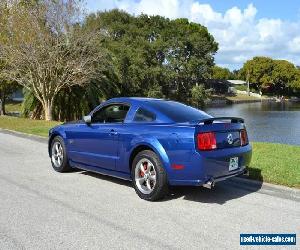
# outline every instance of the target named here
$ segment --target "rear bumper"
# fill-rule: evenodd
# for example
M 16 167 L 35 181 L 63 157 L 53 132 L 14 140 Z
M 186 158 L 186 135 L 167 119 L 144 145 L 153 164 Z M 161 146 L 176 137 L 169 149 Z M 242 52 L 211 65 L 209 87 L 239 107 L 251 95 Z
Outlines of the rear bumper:
M 191 157 L 191 161 L 189 162 L 181 163 L 186 167 L 182 170 L 172 170 L 169 174 L 169 184 L 175 186 L 179 185 L 190 186 L 201 186 L 206 183 L 211 182 L 215 183 L 230 178 L 247 173 L 247 167 L 250 163 L 252 154 L 252 149 L 250 143 L 248 146 L 236 148 L 230 151 L 226 150 L 212 151 L 211 152 L 197 153 Z M 231 157 L 239 157 L 239 168 L 233 171 L 229 171 L 229 161 Z
M 248 171 L 246 167 L 243 168 L 233 173 L 231 173 L 227 175 L 216 177 L 212 177 L 208 179 L 204 180 L 196 179 L 198 180 L 171 180 L 169 184 L 171 185 L 178 186 L 201 186 L 210 181 L 214 183 L 216 183 L 233 177 L 246 174 L 248 173 Z

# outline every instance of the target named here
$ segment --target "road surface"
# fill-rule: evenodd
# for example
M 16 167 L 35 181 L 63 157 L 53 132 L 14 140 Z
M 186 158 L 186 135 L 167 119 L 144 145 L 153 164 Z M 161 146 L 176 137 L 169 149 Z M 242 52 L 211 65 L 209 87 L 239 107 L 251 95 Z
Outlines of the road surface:
M 31 139 L 25 136 L 15 135 L 0 130 L 0 249 L 185 249 L 239 249 L 239 233 L 297 233 L 297 240 L 299 245 L 300 213 L 300 204 L 299 193 L 292 190 L 263 187 L 259 185 L 249 186 L 232 180 L 221 183 L 213 190 L 201 188 L 178 188 L 171 190 L 171 194 L 163 201 L 151 203 L 139 199 L 129 182 L 83 171 L 61 174 L 52 170 L 47 152 L 47 145 L 45 140 Z

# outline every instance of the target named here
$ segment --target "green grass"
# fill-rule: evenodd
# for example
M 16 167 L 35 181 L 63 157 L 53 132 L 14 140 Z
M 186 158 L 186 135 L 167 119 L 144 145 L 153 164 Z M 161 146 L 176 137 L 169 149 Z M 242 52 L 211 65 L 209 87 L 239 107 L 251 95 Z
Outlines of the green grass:
M 227 99 L 231 101 L 254 101 L 252 100 L 256 101 L 261 99 L 260 98 L 247 95 L 243 94 L 237 94 L 233 96 L 226 96 Z
M 300 146 L 296 146 L 281 144 L 253 142 L 253 154 L 250 169 L 250 179 L 260 180 L 271 183 L 279 184 L 287 186 L 300 188 Z M 42 120 L 35 120 L 5 116 L 0 116 L 0 128 L 8 129 L 26 133 L 36 135 L 47 137 L 49 129 L 61 123 L 59 122 L 50 122 Z
M 21 108 L 22 102 L 11 102 L 13 101 L 6 103 L 5 108 L 6 112 L 20 112 L 21 110 Z
M 262 99 L 257 97 L 251 96 L 249 96 L 245 94 L 236 94 L 234 95 L 212 95 L 212 99 L 215 100 L 224 100 L 230 103 L 240 103 L 244 102 L 259 101 Z
M 0 128 L 12 130 L 25 133 L 42 136 L 47 137 L 49 129 L 59 124 L 60 124 L 60 122 L 50 121 L 52 122 L 41 120 L 34 120 L 30 119 L 20 118 L 9 116 L 0 116 Z
M 252 143 L 253 147 L 253 154 L 250 169 L 250 179 L 262 180 L 266 182 L 283 185 L 287 186 L 300 188 L 300 146 L 287 145 L 283 144 L 267 143 L 256 142 Z
M 238 85 L 233 87 L 237 90 L 243 91 L 247 91 L 248 87 L 245 85 Z

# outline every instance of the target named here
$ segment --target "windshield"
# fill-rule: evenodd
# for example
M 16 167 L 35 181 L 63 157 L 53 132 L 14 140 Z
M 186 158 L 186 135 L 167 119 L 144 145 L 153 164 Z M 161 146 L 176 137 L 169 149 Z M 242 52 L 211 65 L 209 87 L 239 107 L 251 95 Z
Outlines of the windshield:
M 204 112 L 192 107 L 185 105 L 184 104 L 172 101 L 152 101 L 154 102 L 149 102 L 149 105 L 153 107 L 155 109 L 159 111 L 175 122 L 178 123 L 190 122 L 197 121 L 208 118 L 211 118 L 211 116 Z

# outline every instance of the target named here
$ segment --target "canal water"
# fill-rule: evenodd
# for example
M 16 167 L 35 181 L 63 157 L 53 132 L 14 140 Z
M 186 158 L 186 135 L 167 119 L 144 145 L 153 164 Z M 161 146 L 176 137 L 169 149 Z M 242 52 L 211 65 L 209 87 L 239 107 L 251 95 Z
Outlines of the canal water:
M 233 104 L 221 107 L 210 107 L 205 110 L 208 114 L 215 116 L 235 116 L 244 118 L 247 128 L 249 139 L 253 141 L 268 142 L 289 144 L 296 145 L 300 145 L 300 103 L 285 102 L 281 103 L 271 102 L 260 102 L 256 103 Z

